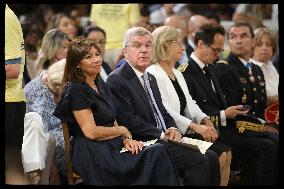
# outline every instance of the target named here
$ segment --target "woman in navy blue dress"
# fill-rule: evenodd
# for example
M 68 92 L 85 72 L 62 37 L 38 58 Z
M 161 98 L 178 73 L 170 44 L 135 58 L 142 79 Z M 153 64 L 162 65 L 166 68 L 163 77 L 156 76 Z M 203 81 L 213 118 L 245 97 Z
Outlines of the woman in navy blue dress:
M 99 75 L 102 62 L 98 45 L 85 38 L 81 37 L 72 41 L 68 49 L 66 61 L 65 71 L 63 79 L 64 86 L 61 99 L 56 108 L 54 115 L 63 121 L 67 122 L 69 133 L 72 138 L 71 142 L 72 150 L 72 161 L 74 172 L 78 174 L 86 184 L 101 185 L 179 185 L 178 176 L 168 152 L 161 144 L 154 144 L 143 148 L 143 142 L 131 139 L 131 134 L 126 127 L 115 124 L 116 112 L 111 92 L 106 84 Z M 119 153 L 123 146 L 130 151 L 128 152 Z

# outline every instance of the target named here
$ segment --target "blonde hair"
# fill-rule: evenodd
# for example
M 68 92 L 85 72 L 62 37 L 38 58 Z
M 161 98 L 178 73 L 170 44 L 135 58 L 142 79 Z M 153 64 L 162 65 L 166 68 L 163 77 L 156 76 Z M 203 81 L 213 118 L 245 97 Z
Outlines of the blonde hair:
M 53 91 L 54 92 L 59 88 L 57 87 L 61 86 L 64 73 L 66 61 L 66 59 L 62 59 L 62 60 L 56 62 L 49 67 L 47 73 L 47 78 L 48 82 L 47 84 L 49 89 Z
M 269 29 L 265 27 L 259 27 L 254 30 L 254 37 L 256 45 L 260 44 L 261 40 L 261 37 L 264 35 L 268 35 L 269 39 L 270 37 L 271 43 L 273 54 L 276 52 L 277 52 L 277 45 L 275 37 L 276 36 L 272 33 L 271 33 Z
M 53 30 L 49 30 L 44 36 L 42 42 L 41 49 L 40 49 L 38 57 L 35 62 L 35 74 L 36 72 L 38 76 L 44 68 L 45 64 L 46 64 L 47 67 L 55 62 L 55 57 L 57 53 L 61 48 L 64 44 L 63 42 L 66 40 L 71 41 L 71 40 L 68 36 L 68 35 L 62 32 L 57 29 L 51 29 Z
M 178 39 L 180 35 L 180 30 L 175 28 L 171 26 L 161 26 L 157 28 L 152 32 L 152 34 L 154 47 L 153 52 L 153 63 L 156 63 L 167 58 L 168 54 L 168 48 L 170 44 L 170 42 L 177 40 L 179 40 Z

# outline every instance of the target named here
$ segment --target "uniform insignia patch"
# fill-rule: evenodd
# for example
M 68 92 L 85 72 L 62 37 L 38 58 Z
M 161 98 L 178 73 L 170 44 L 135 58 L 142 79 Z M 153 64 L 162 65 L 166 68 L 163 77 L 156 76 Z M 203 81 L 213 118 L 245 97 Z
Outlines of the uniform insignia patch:
M 240 77 L 240 83 L 247 83 L 247 81 L 245 77 Z
M 186 63 L 182 64 L 177 68 L 180 72 L 184 72 L 185 71 L 189 64 L 190 63 Z
M 220 60 L 216 62 L 218 63 L 222 63 L 228 65 L 228 61 L 224 60 Z
M 242 97 L 242 103 L 245 104 L 247 100 L 247 97 L 245 93 Z

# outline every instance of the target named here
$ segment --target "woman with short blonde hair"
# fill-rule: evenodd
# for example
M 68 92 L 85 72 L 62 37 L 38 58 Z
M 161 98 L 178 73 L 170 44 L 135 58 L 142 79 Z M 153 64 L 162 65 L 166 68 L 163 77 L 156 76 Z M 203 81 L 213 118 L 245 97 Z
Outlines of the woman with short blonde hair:
M 278 97 L 279 75 L 279 74 L 276 69 L 271 60 L 271 59 L 275 52 L 277 52 L 277 46 L 276 42 L 275 37 L 269 30 L 268 28 L 262 27 L 254 30 L 255 38 L 255 46 L 253 50 L 253 55 L 251 59 L 251 61 L 260 67 L 264 75 L 265 82 L 266 86 L 267 104 L 268 105 L 275 103 L 279 101 Z

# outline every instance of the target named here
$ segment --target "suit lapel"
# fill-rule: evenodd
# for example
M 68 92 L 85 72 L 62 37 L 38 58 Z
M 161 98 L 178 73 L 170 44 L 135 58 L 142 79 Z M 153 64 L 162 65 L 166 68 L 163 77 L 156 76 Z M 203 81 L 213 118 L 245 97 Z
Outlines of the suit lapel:
M 195 74 L 195 78 L 200 85 L 203 90 L 203 92 L 204 90 L 206 95 L 207 93 L 207 98 L 214 102 L 214 103 L 218 105 L 219 103 L 217 99 L 216 93 L 213 90 L 211 84 L 207 82 L 207 79 L 202 70 L 198 65 L 193 59 L 190 59 L 190 63 L 192 67 L 193 73 L 197 73 Z
M 219 84 L 218 83 L 217 79 L 215 78 L 214 73 L 213 74 L 211 67 L 210 69 L 210 65 L 209 68 L 212 74 L 211 73 L 213 83 L 214 83 L 215 90 L 216 94 L 220 101 L 224 108 L 228 107 L 227 106 L 227 104 L 224 98 L 223 93 Z
M 127 62 L 123 64 L 122 69 L 122 75 L 127 79 L 128 79 L 132 87 L 133 86 L 138 95 L 145 104 L 148 110 L 149 111 L 150 111 L 152 116 L 154 115 L 150 104 L 147 96 L 146 95 L 145 91 L 140 81 L 134 71 L 129 64 Z M 149 79 L 149 80 L 151 86 L 151 80 L 153 79 Z
M 241 74 L 242 75 L 243 75 L 248 81 L 249 77 L 248 71 L 238 57 L 234 56 L 233 54 L 229 54 L 228 58 L 227 59 L 229 63 L 230 61 L 230 64 L 234 65 Z

